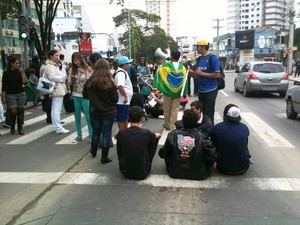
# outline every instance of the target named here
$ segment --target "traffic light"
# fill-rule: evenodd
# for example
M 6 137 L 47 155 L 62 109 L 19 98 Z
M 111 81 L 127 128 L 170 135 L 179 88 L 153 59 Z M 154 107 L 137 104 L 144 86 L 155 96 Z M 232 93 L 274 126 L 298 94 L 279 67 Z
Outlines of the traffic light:
M 18 19 L 19 31 L 19 38 L 22 40 L 27 40 L 29 37 L 29 20 L 27 16 L 23 15 L 21 15 L 21 17 L 20 15 Z

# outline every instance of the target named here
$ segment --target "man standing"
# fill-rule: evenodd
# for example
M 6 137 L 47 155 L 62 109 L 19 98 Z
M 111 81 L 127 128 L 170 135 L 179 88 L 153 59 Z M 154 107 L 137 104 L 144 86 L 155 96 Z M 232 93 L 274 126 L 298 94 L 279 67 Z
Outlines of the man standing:
M 158 69 L 154 77 L 153 85 L 159 89 L 163 93 L 164 99 L 164 125 L 163 125 L 166 130 L 175 130 L 176 128 L 175 124 L 180 105 L 180 97 L 187 94 L 188 90 L 187 73 L 185 68 L 183 64 L 178 62 L 180 55 L 180 51 L 171 51 L 171 61 L 166 62 L 160 67 Z
M 33 57 L 34 56 L 35 48 L 35 43 L 37 36 L 35 26 L 35 22 L 31 21 L 30 23 L 29 30 L 29 38 L 28 42 L 29 50 L 29 57 Z
M 152 161 L 156 151 L 158 140 L 162 135 L 159 133 L 154 133 L 147 129 L 140 128 L 140 124 L 144 121 L 144 113 L 142 109 L 138 106 L 133 106 L 129 111 L 129 119 L 131 123 L 131 127 L 129 128 L 119 130 L 118 134 L 115 136 L 117 140 L 117 151 L 119 162 L 119 170 L 126 178 L 131 179 L 140 180 L 144 179 L 148 176 L 151 171 L 151 167 Z
M 249 154 L 248 145 L 249 129 L 245 124 L 240 122 L 241 119 L 240 114 L 240 110 L 237 105 L 232 104 L 228 104 L 224 110 L 223 118 L 224 122 L 222 122 L 214 126 L 210 131 L 210 135 L 212 142 L 216 148 L 216 152 L 217 154 L 216 158 L 217 168 L 221 173 L 228 174 L 236 175 L 241 174 L 247 171 L 249 167 L 251 161 L 250 160 L 251 155 Z
M 116 118 L 118 125 L 119 129 L 126 128 L 127 128 L 128 122 L 128 115 L 130 106 L 130 102 L 133 94 L 133 90 L 131 81 L 129 76 L 126 71 L 130 68 L 130 64 L 133 60 L 129 60 L 127 56 L 123 56 L 118 59 L 118 66 L 119 66 L 116 72 L 115 73 L 115 81 L 118 91 L 118 96 L 119 96 L 117 104 L 117 114 Z
M 214 124 L 215 103 L 218 91 L 217 84 L 218 86 L 218 79 L 220 76 L 220 63 L 218 57 L 212 55 L 209 51 L 209 42 L 203 40 L 199 40 L 195 46 L 198 54 L 201 54 L 200 58 L 198 58 L 195 67 L 195 71 L 189 70 L 194 76 L 198 77 L 198 98 L 203 104 L 203 113 L 209 116 Z
M 210 170 L 210 166 L 214 166 L 215 155 L 215 148 L 212 144 L 211 141 L 195 128 L 197 121 L 197 115 L 193 110 L 188 109 L 184 111 L 183 119 L 183 123 L 184 129 L 173 131 L 169 133 L 164 146 L 160 149 L 159 154 L 160 157 L 165 159 L 166 168 L 168 173 L 170 177 L 180 179 L 203 180 L 210 176 L 211 172 Z

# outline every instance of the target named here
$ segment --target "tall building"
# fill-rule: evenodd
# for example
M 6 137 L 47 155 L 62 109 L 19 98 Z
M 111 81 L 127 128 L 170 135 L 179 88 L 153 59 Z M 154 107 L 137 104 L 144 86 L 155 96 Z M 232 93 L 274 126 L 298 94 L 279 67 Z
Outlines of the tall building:
M 290 23 L 289 16 L 291 11 L 294 11 L 295 0 L 227 0 L 227 31 L 230 33 L 237 31 L 254 29 L 258 27 L 265 27 L 272 28 L 279 31 L 286 31 L 290 28 Z
M 166 34 L 172 36 L 174 32 L 171 25 L 172 24 L 171 21 L 174 21 L 173 14 L 171 14 L 171 12 L 175 6 L 176 2 L 176 0 L 162 0 L 164 1 L 158 0 L 145 0 L 146 4 L 146 12 L 155 14 L 161 17 L 161 20 L 156 24 L 154 25 L 157 25 L 163 29 L 165 30 Z

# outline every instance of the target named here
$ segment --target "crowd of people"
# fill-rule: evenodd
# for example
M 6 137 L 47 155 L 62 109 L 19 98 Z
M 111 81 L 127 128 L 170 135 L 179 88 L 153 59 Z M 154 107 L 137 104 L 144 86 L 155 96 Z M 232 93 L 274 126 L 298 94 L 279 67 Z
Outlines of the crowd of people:
M 166 168 L 168 175 L 173 178 L 203 180 L 210 176 L 212 167 L 225 174 L 235 175 L 242 174 L 247 171 L 251 162 L 248 147 L 249 129 L 241 120 L 239 107 L 233 103 L 225 106 L 222 123 L 214 124 L 215 105 L 218 92 L 217 85 L 217 80 L 220 75 L 220 60 L 209 52 L 209 43 L 204 40 L 199 40 L 196 45 L 197 52 L 201 55 L 194 66 L 190 62 L 183 64 L 179 62 L 180 52 L 176 50 L 171 51 L 170 60 L 163 61 L 152 73 L 143 56 L 137 67 L 132 65 L 132 60 L 125 56 L 119 57 L 112 65 L 97 53 L 91 54 L 87 62 L 79 52 L 73 53 L 70 67 L 62 66 L 63 56 L 56 50 L 50 50 L 47 57 L 43 58 L 41 66 L 37 67 L 29 67 L 27 76 L 21 67 L 19 59 L 13 56 L 9 58 L 8 67 L 2 78 L 2 103 L 7 105 L 7 109 L 5 125 L 9 126 L 11 134 L 15 134 L 15 126 L 16 120 L 18 133 L 24 135 L 23 125 L 26 96 L 23 86 L 29 82 L 35 91 L 39 76 L 43 75 L 50 80 L 55 82 L 54 93 L 44 95 L 43 108 L 47 116 L 46 123 L 51 123 L 56 134 L 66 134 L 70 131 L 63 127 L 61 119 L 61 113 L 63 106 L 63 98 L 68 91 L 67 86 L 69 86 L 74 105 L 74 117 L 77 134 L 72 143 L 77 143 L 83 141 L 81 117 L 82 111 L 86 121 L 90 143 L 90 154 L 95 158 L 100 145 L 101 149 L 101 163 L 105 164 L 113 161 L 109 156 L 112 135 L 117 141 L 117 152 L 120 172 L 127 178 L 138 180 L 145 179 L 151 172 L 151 166 L 161 134 L 153 132 L 140 126 L 148 116 L 155 118 L 163 118 L 163 128 L 169 133 L 163 146 L 158 152 L 159 156 L 165 160 Z M 177 121 L 178 114 L 180 107 L 180 99 L 191 94 L 190 80 L 194 81 L 198 99 L 190 103 L 190 108 L 183 111 L 182 120 Z M 137 81 L 139 76 L 146 76 L 153 77 L 153 82 L 150 86 L 151 91 L 146 97 L 140 92 L 144 85 Z M 119 130 L 116 135 L 112 134 L 112 127 L 116 120 Z M 35 92 L 34 104 L 36 108 L 41 93 Z M 0 107 L 0 122 L 4 122 Z

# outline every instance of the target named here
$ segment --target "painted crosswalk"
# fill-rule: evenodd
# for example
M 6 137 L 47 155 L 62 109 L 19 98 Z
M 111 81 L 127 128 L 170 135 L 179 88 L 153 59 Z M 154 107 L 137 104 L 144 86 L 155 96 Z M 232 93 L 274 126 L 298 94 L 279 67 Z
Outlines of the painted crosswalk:
M 187 188 L 216 189 L 231 190 L 237 187 L 239 190 L 242 186 L 244 190 L 276 191 L 300 191 L 300 178 L 249 178 L 237 179 L 230 177 L 221 177 L 213 176 L 205 180 L 199 181 L 194 180 L 174 179 L 171 178 L 167 175 L 161 175 L 153 174 L 141 181 L 136 181 L 124 179 L 122 177 L 111 179 L 111 174 L 101 173 L 97 173 L 55 172 L 0 172 L 0 183 L 29 184 L 49 184 L 72 185 L 112 185 L 118 182 L 118 185 L 146 185 L 156 187 L 168 187 Z
M 246 123 L 252 130 L 251 135 L 255 134 L 261 138 L 261 141 L 265 142 L 266 145 L 270 147 L 275 147 L 294 148 L 296 147 L 292 144 L 278 132 L 260 118 L 253 112 L 241 112 L 242 122 Z M 50 125 L 46 125 L 34 131 L 26 133 L 24 136 L 15 136 L 16 138 L 6 143 L 8 145 L 20 145 L 27 144 L 36 140 L 52 132 L 53 132 L 53 127 L 50 123 Z M 72 132 L 68 134 L 60 135 L 60 140 L 59 140 L 53 144 L 58 145 L 68 145 L 75 144 L 77 143 L 72 143 L 73 139 L 77 136 L 76 132 Z M 46 115 L 41 115 L 30 119 L 25 120 L 24 127 L 26 127 L 36 124 L 34 123 L 44 122 L 46 118 Z M 162 128 L 162 136 L 159 141 L 159 145 L 163 145 L 166 139 L 169 132 L 165 129 Z M 74 123 L 74 115 L 69 115 L 63 119 L 66 125 Z M 219 112 L 215 112 L 215 123 L 218 123 L 222 121 L 222 114 Z M 83 139 L 88 138 L 88 130 L 87 126 L 83 126 L 82 131 Z M 275 113 L 274 115 L 281 119 L 285 119 L 285 113 Z M 3 135 L 10 133 L 9 129 L 7 130 L 2 130 L 1 133 Z M 178 116 L 178 120 L 182 118 L 183 111 L 179 111 Z M 147 127 L 147 121 L 140 126 Z M 116 144 L 116 141 L 113 137 L 113 143 Z M 160 119 L 162 122 L 163 124 L 163 119 Z

